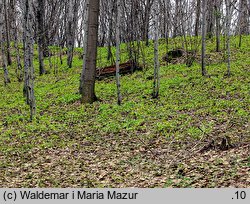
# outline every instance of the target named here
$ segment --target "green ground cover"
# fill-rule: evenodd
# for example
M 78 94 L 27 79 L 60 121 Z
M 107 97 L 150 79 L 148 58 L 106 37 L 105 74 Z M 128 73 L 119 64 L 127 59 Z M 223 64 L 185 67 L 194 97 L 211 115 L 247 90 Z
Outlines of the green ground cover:
M 58 68 L 58 74 L 53 74 L 54 70 L 49 68 L 49 62 L 46 58 L 46 68 L 51 73 L 44 76 L 36 76 L 35 85 L 35 90 L 37 109 L 36 119 L 30 124 L 29 119 L 29 109 L 25 103 L 22 91 L 23 85 L 15 79 L 15 65 L 9 68 L 12 83 L 5 87 L 3 85 L 3 70 L 0 74 L 0 127 L 0 187 L 7 187 L 224 187 L 228 186 L 243 187 L 250 187 L 249 173 L 250 165 L 249 148 L 250 136 L 249 132 L 250 48 L 250 36 L 244 36 L 242 48 L 237 47 L 238 37 L 232 38 L 232 77 L 225 77 L 226 69 L 226 64 L 223 60 L 224 52 L 216 53 L 213 40 L 208 41 L 208 68 L 209 77 L 202 77 L 199 61 L 189 68 L 184 64 L 168 64 L 161 62 L 161 76 L 160 95 L 159 99 L 151 99 L 153 81 L 149 79 L 153 74 L 153 42 L 145 51 L 147 70 L 129 75 L 122 76 L 121 80 L 123 101 L 121 106 L 116 105 L 116 90 L 115 79 L 111 77 L 97 82 L 95 90 L 100 101 L 90 105 L 80 105 L 78 90 L 82 61 L 80 57 L 82 49 L 76 49 L 72 70 L 66 67 L 66 56 L 63 57 L 65 63 L 61 66 L 56 55 L 51 60 L 54 68 Z M 98 67 L 108 65 L 106 48 L 98 48 Z M 122 61 L 125 62 L 128 58 L 125 45 L 122 45 Z M 181 46 L 180 39 L 174 42 L 170 40 L 170 49 Z M 161 58 L 166 51 L 166 44 L 161 40 L 160 49 Z M 34 63 L 38 68 L 37 54 Z M 226 149 L 222 146 L 226 142 Z

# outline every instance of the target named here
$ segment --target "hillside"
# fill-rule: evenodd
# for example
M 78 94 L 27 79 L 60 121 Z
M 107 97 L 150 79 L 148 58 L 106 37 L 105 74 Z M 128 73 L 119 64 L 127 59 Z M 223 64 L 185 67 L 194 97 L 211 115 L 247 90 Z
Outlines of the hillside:
M 208 41 L 208 68 L 209 77 L 202 77 L 199 60 L 189 68 L 182 62 L 174 64 L 161 63 L 160 99 L 152 99 L 153 73 L 153 42 L 145 51 L 147 69 L 121 77 L 121 87 L 123 100 L 121 106 L 117 106 L 115 77 L 110 77 L 96 82 L 96 90 L 97 96 L 100 100 L 90 105 L 81 105 L 78 92 L 79 82 L 82 66 L 81 49 L 76 49 L 72 68 L 68 69 L 66 65 L 66 56 L 63 57 L 64 63 L 60 64 L 56 54 L 51 59 L 52 69 L 49 68 L 49 62 L 46 58 L 46 68 L 49 74 L 42 76 L 38 75 L 38 58 L 36 54 L 34 63 L 36 67 L 35 90 L 37 113 L 34 122 L 29 122 L 29 109 L 25 103 L 23 95 L 23 84 L 17 81 L 15 75 L 15 64 L 9 68 L 12 83 L 4 86 L 2 68 L 0 74 L 0 187 L 7 187 L 230 187 L 250 187 L 250 159 L 249 155 L 250 141 L 249 117 L 250 103 L 249 93 L 250 75 L 250 36 L 244 36 L 242 47 L 237 47 L 238 41 L 237 37 L 232 38 L 232 77 L 225 77 L 226 64 L 223 60 L 223 52 L 216 54 L 213 40 Z M 102 67 L 111 64 L 106 60 L 107 52 L 106 48 L 98 48 L 98 66 Z M 160 58 L 166 53 L 166 45 L 163 39 L 160 44 Z M 122 62 L 126 62 L 129 58 L 124 45 L 122 45 Z M 169 49 L 181 47 L 181 41 L 173 42 L 172 38 Z M 59 71 L 54 75 L 54 69 Z

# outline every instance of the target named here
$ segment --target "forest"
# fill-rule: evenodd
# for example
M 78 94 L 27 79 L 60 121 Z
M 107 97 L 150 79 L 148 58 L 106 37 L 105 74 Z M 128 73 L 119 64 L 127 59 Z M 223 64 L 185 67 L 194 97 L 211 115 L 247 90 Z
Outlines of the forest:
M 0 170 L 0 188 L 27 188 L 66 188 L 70 187 L 89 188 L 122 188 L 127 187 L 160 188 L 207 188 L 230 187 L 245 188 L 250 187 L 250 130 L 249 126 L 250 94 L 250 0 L 10 0 L 0 0 Z

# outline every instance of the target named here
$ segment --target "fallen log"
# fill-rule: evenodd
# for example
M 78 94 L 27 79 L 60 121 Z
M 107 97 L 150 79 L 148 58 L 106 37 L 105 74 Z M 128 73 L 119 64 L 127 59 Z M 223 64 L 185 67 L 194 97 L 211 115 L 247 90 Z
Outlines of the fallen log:
M 113 65 L 105 67 L 101 68 L 98 68 L 96 74 L 96 78 L 98 79 L 102 79 L 110 76 L 114 76 L 116 73 L 116 65 Z M 137 70 L 141 70 L 140 71 L 143 69 L 139 66 L 135 65 L 136 64 L 131 61 L 128 61 L 128 62 L 120 64 L 120 74 L 131 74 Z

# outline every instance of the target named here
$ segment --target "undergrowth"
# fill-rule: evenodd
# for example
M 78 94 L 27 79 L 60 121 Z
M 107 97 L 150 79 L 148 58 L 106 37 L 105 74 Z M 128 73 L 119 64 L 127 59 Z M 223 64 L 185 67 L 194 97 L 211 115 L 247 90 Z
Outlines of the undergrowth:
M 96 82 L 96 94 L 100 100 L 90 105 L 81 105 L 78 91 L 80 75 L 82 66 L 81 49 L 76 48 L 72 69 L 68 69 L 66 65 L 66 55 L 63 56 L 63 65 L 59 64 L 58 55 L 51 56 L 52 67 L 50 69 L 48 59 L 44 60 L 49 74 L 42 76 L 38 76 L 38 64 L 36 52 L 34 64 L 36 69 L 35 90 L 37 112 L 35 120 L 30 124 L 29 119 L 29 109 L 25 103 L 22 92 L 22 84 L 15 79 L 15 63 L 9 68 L 10 76 L 12 83 L 7 86 L 3 86 L 3 70 L 0 74 L 0 143 L 0 187 L 67 187 L 71 186 L 84 187 L 126 187 L 130 186 L 151 187 L 168 186 L 179 187 L 202 186 L 209 187 L 230 186 L 238 177 L 237 171 L 244 169 L 243 179 L 250 175 L 244 170 L 249 167 L 249 149 L 232 156 L 235 163 L 229 164 L 230 171 L 229 175 L 220 174 L 227 168 L 220 168 L 216 160 L 208 162 L 206 158 L 193 166 L 199 172 L 190 177 L 191 169 L 183 175 L 179 175 L 180 169 L 189 169 L 192 164 L 191 152 L 186 152 L 193 147 L 201 148 L 214 141 L 219 144 L 222 138 L 230 138 L 230 146 L 239 148 L 249 143 L 249 91 L 250 37 L 245 35 L 241 49 L 237 47 L 238 37 L 232 38 L 232 77 L 225 77 L 226 69 L 226 64 L 223 60 L 223 52 L 216 54 L 213 40 L 208 41 L 208 77 L 202 77 L 199 61 L 197 61 L 189 68 L 184 64 L 167 64 L 161 60 L 160 99 L 151 99 L 153 81 L 149 79 L 153 74 L 153 41 L 145 50 L 146 69 L 131 75 L 121 76 L 122 106 L 117 106 L 115 78 L 111 77 Z M 98 66 L 103 67 L 111 64 L 107 59 L 107 48 L 98 48 Z M 181 40 L 176 39 L 176 43 L 170 42 L 169 50 L 182 46 Z M 163 57 L 166 52 L 166 45 L 163 39 L 160 45 L 160 56 Z M 122 62 L 126 62 L 128 58 L 125 45 L 122 45 Z M 211 153 L 215 157 L 226 152 L 218 152 L 216 144 L 209 151 L 216 151 Z M 207 176 L 206 170 L 212 174 L 213 181 L 204 182 L 203 178 Z M 246 179 L 237 186 L 249 186 L 249 180 Z M 58 69 L 58 73 L 54 75 L 54 69 Z M 184 155 L 189 155 L 183 158 L 178 158 Z M 144 60 L 140 59 L 141 65 Z M 202 167 L 206 163 L 207 167 Z

